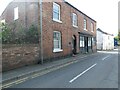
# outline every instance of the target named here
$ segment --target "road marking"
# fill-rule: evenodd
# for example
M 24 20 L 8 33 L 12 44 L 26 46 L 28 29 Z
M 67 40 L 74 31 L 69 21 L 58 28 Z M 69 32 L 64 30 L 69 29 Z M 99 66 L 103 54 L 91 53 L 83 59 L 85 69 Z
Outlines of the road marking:
M 10 83 L 3 85 L 2 88 L 4 88 L 12 86 L 13 84 L 17 84 L 22 82 L 28 79 L 28 77 L 22 79 L 20 79 Z
M 10 88 L 8 87 L 13 86 L 11 85 L 13 84 L 2 87 L 2 89 L 6 88 Z
M 107 59 L 110 55 L 107 56 L 102 59 L 103 60 Z
M 26 80 L 22 80 L 22 81 L 17 82 L 14 84 L 19 84 L 25 81 Z
M 41 75 L 39 74 L 35 74 L 31 77 L 34 78 L 35 78 Z
M 88 71 L 97 65 L 97 63 L 93 65 L 78 75 L 68 82 L 70 82 L 71 83 L 79 77 L 81 76 Z

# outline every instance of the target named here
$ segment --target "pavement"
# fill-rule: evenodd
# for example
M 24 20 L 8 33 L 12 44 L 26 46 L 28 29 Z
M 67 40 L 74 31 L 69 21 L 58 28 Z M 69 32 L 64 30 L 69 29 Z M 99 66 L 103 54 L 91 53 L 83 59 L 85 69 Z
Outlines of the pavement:
M 35 74 L 39 72 L 39 73 L 44 71 L 47 70 L 61 66 L 65 64 L 68 65 L 73 63 L 70 62 L 74 62 L 74 61 L 79 59 L 82 58 L 86 57 L 92 54 L 78 54 L 74 57 L 72 57 L 72 56 L 67 58 L 61 59 L 55 61 L 54 59 L 54 61 L 45 63 L 41 65 L 41 64 L 32 65 L 23 67 L 16 69 L 8 71 L 2 73 L 2 81 L 1 80 L 0 82 L 3 82 L 1 83 L 3 84 L 13 81 L 21 79 L 27 77 L 27 76 Z M 94 54 L 96 53 L 91 53 Z M 67 64 L 68 63 L 70 64 Z

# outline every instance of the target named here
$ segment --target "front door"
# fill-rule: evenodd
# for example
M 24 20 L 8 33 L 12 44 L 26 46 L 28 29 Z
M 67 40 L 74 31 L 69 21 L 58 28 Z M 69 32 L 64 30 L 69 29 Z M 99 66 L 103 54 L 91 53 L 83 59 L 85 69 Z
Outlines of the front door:
M 84 38 L 85 46 L 85 51 L 87 54 L 88 50 L 88 37 L 84 37 L 85 39 Z
M 72 53 L 75 54 L 76 54 L 76 36 L 74 34 L 72 37 Z

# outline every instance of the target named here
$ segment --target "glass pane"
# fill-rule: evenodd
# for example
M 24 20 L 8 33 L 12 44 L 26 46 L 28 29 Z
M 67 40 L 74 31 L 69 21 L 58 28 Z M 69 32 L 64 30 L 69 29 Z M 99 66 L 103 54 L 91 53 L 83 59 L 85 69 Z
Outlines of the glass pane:
M 60 8 L 58 4 L 53 4 L 53 18 L 59 20 L 60 18 L 59 19 L 60 13 Z
M 61 48 L 61 37 L 60 32 L 54 32 L 54 48 L 59 49 Z
M 80 41 L 80 47 L 82 47 L 82 41 Z
M 56 39 L 56 32 L 54 32 L 54 39 Z
M 73 13 L 73 25 L 77 26 L 77 15 Z
M 59 20 L 59 13 L 53 12 L 53 18 Z
M 84 29 L 86 29 L 86 20 L 84 18 Z
M 83 48 L 84 46 L 84 40 L 83 42 Z
M 18 7 L 17 7 L 15 8 L 14 9 L 14 20 L 18 19 Z
M 54 48 L 59 48 L 59 41 L 58 40 L 54 40 Z
M 59 12 L 59 6 L 55 4 L 54 3 L 53 10 L 53 11 L 58 12 Z

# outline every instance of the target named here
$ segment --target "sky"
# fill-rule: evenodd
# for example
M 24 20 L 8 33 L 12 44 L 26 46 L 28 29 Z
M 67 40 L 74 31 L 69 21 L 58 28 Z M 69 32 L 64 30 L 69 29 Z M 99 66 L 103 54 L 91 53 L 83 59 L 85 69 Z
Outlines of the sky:
M 118 8 L 118 15 L 120 16 L 120 3 L 119 1 Z M 120 17 L 118 19 L 118 25 L 119 23 L 118 27 L 120 33 Z
M 118 4 L 119 0 L 65 0 L 67 1 L 77 8 L 81 11 L 86 14 L 90 17 L 96 21 L 97 21 L 97 28 L 99 28 L 104 31 L 111 34 L 115 34 L 113 35 L 116 36 L 118 32 Z M 1 15 L 5 8 L 12 0 L 0 0 L 0 15 Z

